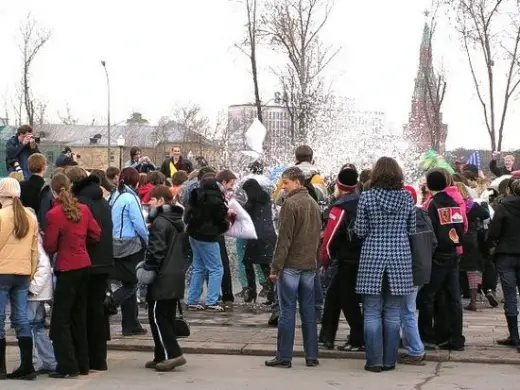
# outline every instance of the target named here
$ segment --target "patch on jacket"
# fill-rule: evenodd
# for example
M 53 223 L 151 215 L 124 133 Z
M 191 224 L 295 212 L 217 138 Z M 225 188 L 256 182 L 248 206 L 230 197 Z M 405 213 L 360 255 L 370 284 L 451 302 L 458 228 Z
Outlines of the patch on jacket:
M 460 207 L 447 207 L 445 208 L 440 208 L 437 210 L 439 218 L 440 225 L 445 225 L 457 223 L 463 223 L 464 221 L 461 211 Z
M 459 244 L 459 237 L 455 229 L 456 228 L 452 228 L 449 232 L 449 237 L 452 242 L 456 244 Z

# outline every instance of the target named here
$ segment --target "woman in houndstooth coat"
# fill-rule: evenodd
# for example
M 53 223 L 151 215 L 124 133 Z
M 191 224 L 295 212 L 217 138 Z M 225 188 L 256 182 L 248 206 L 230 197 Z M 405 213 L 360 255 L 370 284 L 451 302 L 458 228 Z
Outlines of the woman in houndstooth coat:
M 355 228 L 355 232 L 363 241 L 356 287 L 356 293 L 363 295 L 364 315 L 364 328 L 366 348 L 366 370 L 375 372 L 394 369 L 396 364 L 399 343 L 400 311 L 404 296 L 410 294 L 413 290 L 412 258 L 409 240 L 409 234 L 415 231 L 416 219 L 415 207 L 411 195 L 403 189 L 404 176 L 397 162 L 393 158 L 383 157 L 377 161 L 371 174 L 370 189 L 362 193 L 359 201 Z

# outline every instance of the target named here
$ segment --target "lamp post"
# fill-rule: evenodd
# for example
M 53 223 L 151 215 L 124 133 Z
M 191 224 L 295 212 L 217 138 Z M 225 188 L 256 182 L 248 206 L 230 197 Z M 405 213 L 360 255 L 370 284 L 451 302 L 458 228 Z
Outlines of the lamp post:
M 125 144 L 125 139 L 120 135 L 117 140 L 117 145 L 119 148 L 119 168 L 121 171 L 122 167 L 122 161 L 123 151 Z
M 109 76 L 106 65 L 106 61 L 102 60 L 101 63 L 105 71 L 106 76 L 107 88 L 107 138 L 108 150 L 107 155 L 108 157 L 107 162 L 107 166 L 110 166 L 111 158 L 111 128 L 110 115 L 111 111 L 110 106 L 110 87 Z

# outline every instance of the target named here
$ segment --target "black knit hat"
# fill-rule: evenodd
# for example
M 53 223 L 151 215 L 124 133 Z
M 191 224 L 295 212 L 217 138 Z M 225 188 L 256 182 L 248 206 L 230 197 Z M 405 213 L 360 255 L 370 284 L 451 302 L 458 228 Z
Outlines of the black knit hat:
M 428 172 L 426 179 L 427 186 L 430 191 L 434 191 L 436 192 L 443 191 L 448 185 L 447 180 L 445 176 L 442 172 L 438 171 L 434 171 L 429 173 Z
M 338 189 L 344 191 L 352 191 L 357 188 L 358 178 L 358 174 L 356 170 L 351 168 L 345 168 L 340 171 L 337 177 L 336 184 Z

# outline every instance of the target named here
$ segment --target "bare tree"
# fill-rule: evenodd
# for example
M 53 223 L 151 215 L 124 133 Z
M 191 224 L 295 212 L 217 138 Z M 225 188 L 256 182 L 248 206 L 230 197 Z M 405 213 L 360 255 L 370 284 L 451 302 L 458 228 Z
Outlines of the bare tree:
M 21 40 L 20 49 L 22 54 L 23 66 L 21 83 L 23 94 L 23 102 L 28 124 L 34 126 L 35 110 L 36 109 L 31 87 L 31 68 L 36 56 L 46 43 L 47 43 L 51 36 L 50 32 L 39 27 L 37 22 L 32 17 L 29 13 L 25 22 L 20 28 L 21 36 Z
M 206 116 L 202 114 L 201 109 L 199 105 L 189 103 L 189 104 L 181 106 L 177 106 L 174 111 L 173 117 L 173 121 L 176 122 L 183 134 L 183 141 L 197 144 L 199 154 L 202 155 L 204 150 L 203 145 L 210 128 L 209 120 Z
M 293 140 L 300 142 L 307 138 L 323 96 L 324 81 L 323 72 L 340 50 L 324 44 L 321 40 L 319 35 L 328 20 L 334 4 L 334 0 L 273 0 L 268 4 L 266 12 L 262 18 L 263 26 L 263 31 L 270 39 L 270 46 L 286 55 L 288 61 L 286 66 L 279 75 L 281 84 L 287 97 L 286 102 L 293 124 L 291 129 Z
M 34 107 L 34 123 L 40 127 L 41 128 L 46 121 L 47 105 L 47 103 L 42 101 L 36 101 L 33 103 Z
M 422 69 L 421 77 L 424 77 L 421 84 L 425 86 L 422 91 L 423 111 L 430 137 L 430 144 L 433 149 L 437 151 L 441 151 L 442 141 L 445 135 L 445 126 L 442 122 L 442 114 L 441 110 L 445 95 L 447 86 L 447 82 L 443 71 L 436 69 L 433 63 L 433 41 L 437 25 L 437 15 L 440 4 L 434 1 L 434 11 L 431 18 L 429 26 L 429 31 L 425 31 L 427 42 L 423 42 L 426 44 L 426 51 L 423 55 L 427 55 L 426 62 L 426 67 Z M 429 16 L 428 11 L 424 15 Z
M 482 108 L 493 151 L 501 151 L 505 124 L 510 102 L 520 84 L 520 0 L 454 0 L 447 2 L 455 14 L 455 26 L 461 36 L 478 99 Z
M 249 58 L 251 65 L 251 72 L 252 76 L 255 100 L 255 104 L 257 111 L 257 116 L 260 121 L 263 122 L 262 103 L 260 96 L 258 71 L 257 62 L 257 48 L 261 38 L 260 23 L 260 13 L 258 4 L 258 0 L 238 0 L 243 6 L 246 14 L 245 33 L 245 37 L 241 43 L 234 45 Z
M 15 116 L 14 118 L 14 122 L 15 126 L 20 126 L 22 125 L 22 121 L 24 102 L 24 96 L 23 91 L 19 85 L 17 88 L 16 86 L 16 95 L 12 98 L 11 102 L 13 110 Z
M 63 116 L 58 110 L 58 116 L 59 116 L 62 123 L 66 125 L 76 125 L 78 122 L 78 118 L 73 115 L 69 103 L 66 103 L 65 113 Z

